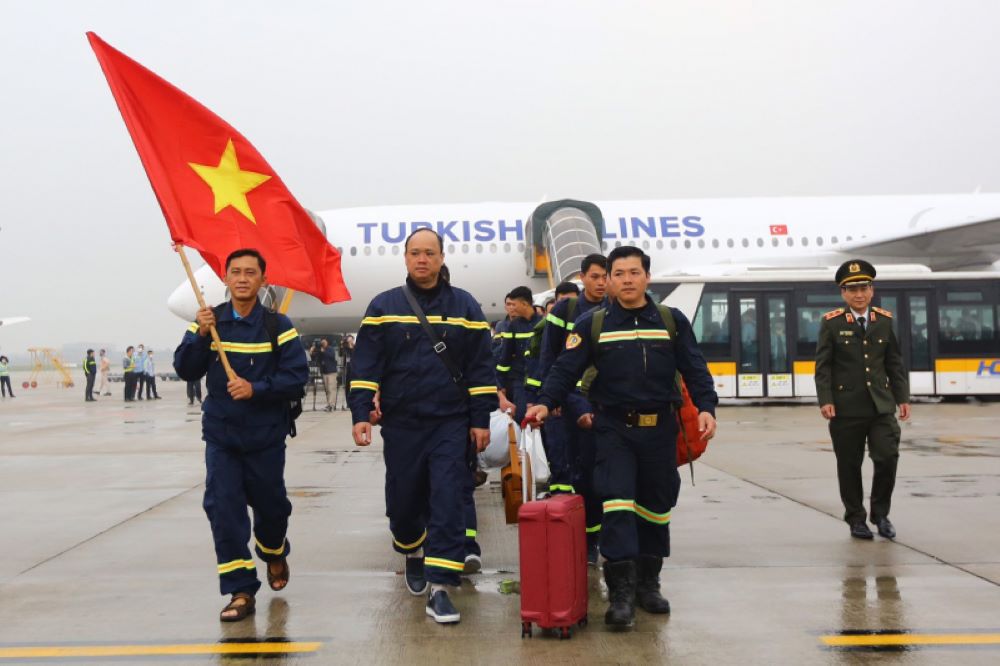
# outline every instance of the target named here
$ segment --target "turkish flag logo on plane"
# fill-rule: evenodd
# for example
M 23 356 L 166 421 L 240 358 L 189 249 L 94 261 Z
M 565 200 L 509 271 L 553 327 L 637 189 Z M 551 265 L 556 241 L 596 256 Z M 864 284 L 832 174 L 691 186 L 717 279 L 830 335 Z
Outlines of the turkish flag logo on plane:
M 788 230 L 787 225 L 781 224 L 783 225 L 770 225 L 770 235 L 775 236 L 784 235 L 788 235 Z

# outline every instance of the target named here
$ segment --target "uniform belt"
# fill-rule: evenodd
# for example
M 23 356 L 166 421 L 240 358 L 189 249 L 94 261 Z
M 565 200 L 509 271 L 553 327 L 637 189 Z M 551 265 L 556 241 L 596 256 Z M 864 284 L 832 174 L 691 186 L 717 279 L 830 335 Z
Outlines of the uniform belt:
M 596 407 L 599 412 L 622 422 L 628 427 L 654 427 L 660 424 L 662 420 L 669 416 L 674 410 L 673 406 L 663 409 L 629 409 L 618 407 L 608 407 L 600 405 Z

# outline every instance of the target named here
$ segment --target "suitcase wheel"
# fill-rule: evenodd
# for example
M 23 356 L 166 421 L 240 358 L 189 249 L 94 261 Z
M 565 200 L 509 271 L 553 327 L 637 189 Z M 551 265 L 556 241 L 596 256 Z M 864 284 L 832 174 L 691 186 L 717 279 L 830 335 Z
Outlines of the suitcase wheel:
M 571 631 L 569 627 L 561 627 L 560 630 L 560 640 L 566 640 L 571 638 Z
M 521 637 L 522 639 L 526 637 L 531 639 L 532 635 L 532 624 L 529 622 L 523 622 L 522 624 Z

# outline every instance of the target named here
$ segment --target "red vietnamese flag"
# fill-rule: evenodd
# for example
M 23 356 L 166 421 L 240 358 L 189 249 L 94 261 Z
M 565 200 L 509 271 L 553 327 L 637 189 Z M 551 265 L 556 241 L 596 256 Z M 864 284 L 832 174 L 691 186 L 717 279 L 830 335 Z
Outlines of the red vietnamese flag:
M 783 225 L 770 225 L 770 235 L 774 236 L 779 235 L 787 235 L 788 233 L 787 225 L 781 224 Z
M 268 282 L 311 294 L 326 303 L 351 299 L 342 277 L 340 254 L 329 244 L 306 210 L 297 202 L 274 171 L 245 137 L 199 102 L 101 40 L 95 33 L 86 33 L 106 77 L 166 219 L 173 242 L 195 248 L 220 277 L 224 274 L 226 258 L 231 251 L 248 246 L 259 250 L 266 258 Z

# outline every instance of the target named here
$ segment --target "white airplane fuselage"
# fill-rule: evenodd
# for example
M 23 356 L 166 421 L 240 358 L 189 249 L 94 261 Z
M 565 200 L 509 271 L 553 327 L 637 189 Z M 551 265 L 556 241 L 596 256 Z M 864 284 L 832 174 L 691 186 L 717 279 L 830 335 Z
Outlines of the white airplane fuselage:
M 1000 218 L 1000 195 L 994 194 L 863 197 L 773 198 L 595 202 L 605 216 L 603 241 L 605 254 L 618 245 L 637 245 L 652 257 L 652 275 L 704 273 L 735 265 L 751 267 L 830 267 L 858 254 L 874 262 L 928 264 L 950 252 L 934 240 L 934 233 L 957 225 Z M 305 294 L 295 294 L 288 314 L 304 334 L 323 334 L 356 330 L 369 302 L 376 295 L 404 281 L 403 241 L 415 228 L 429 227 L 441 233 L 445 244 L 445 262 L 451 271 L 452 283 L 471 292 L 482 305 L 488 319 L 503 317 L 503 296 L 515 286 L 526 285 L 536 293 L 550 289 L 548 278 L 529 275 L 525 251 L 525 223 L 537 203 L 475 203 L 461 204 L 351 208 L 320 212 L 330 243 L 341 251 L 343 276 L 353 300 L 328 306 Z M 925 237 L 912 257 L 878 256 L 855 247 L 903 237 Z M 198 307 L 186 281 L 175 290 L 168 302 L 171 311 L 188 321 Z M 225 299 L 224 285 L 206 265 L 195 274 L 210 304 Z

